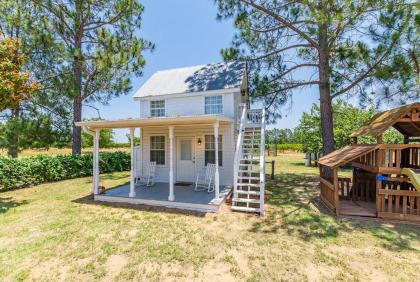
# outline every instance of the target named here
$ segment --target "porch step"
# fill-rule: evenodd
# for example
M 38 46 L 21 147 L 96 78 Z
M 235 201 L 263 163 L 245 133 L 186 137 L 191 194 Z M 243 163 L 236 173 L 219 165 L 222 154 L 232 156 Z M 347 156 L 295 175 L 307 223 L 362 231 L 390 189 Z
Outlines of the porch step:
M 259 199 L 255 199 L 239 198 L 234 198 L 233 197 L 232 202 L 248 203 L 254 203 L 258 204 L 260 201 Z
M 260 209 L 259 208 L 245 207 L 232 206 L 231 209 L 233 210 L 247 212 L 252 212 L 259 213 L 260 211 Z

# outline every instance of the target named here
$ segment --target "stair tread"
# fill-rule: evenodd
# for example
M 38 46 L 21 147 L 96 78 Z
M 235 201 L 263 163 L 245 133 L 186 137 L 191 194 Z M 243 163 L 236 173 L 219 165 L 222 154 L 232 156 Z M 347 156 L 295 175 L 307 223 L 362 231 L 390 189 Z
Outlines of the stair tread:
M 255 199 L 239 198 L 232 198 L 233 203 L 234 202 L 249 203 L 260 203 L 260 200 L 259 199 Z
M 260 187 L 260 184 L 250 183 L 237 183 L 238 186 L 245 186 L 256 187 Z
M 242 190 L 238 190 L 235 192 L 239 194 L 254 195 L 260 195 L 260 192 L 258 191 L 248 191 Z
M 260 177 L 245 176 L 238 176 L 238 179 L 242 179 L 253 180 L 260 180 Z
M 253 212 L 260 212 L 260 209 L 258 208 L 244 207 L 232 206 L 231 209 L 234 210 L 240 211 Z

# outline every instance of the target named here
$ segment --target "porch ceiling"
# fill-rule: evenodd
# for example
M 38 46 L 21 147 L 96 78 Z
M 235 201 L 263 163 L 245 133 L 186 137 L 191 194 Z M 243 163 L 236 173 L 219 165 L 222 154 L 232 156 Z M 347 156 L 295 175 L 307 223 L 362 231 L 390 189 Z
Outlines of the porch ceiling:
M 221 124 L 227 124 L 235 122 L 233 119 L 225 116 L 217 115 L 201 115 L 199 116 L 187 116 L 165 117 L 155 117 L 135 119 L 104 120 L 96 121 L 89 121 L 75 122 L 76 126 L 85 127 L 92 129 L 119 128 L 127 128 L 165 126 L 179 126 L 209 124 L 209 125 L 218 122 Z

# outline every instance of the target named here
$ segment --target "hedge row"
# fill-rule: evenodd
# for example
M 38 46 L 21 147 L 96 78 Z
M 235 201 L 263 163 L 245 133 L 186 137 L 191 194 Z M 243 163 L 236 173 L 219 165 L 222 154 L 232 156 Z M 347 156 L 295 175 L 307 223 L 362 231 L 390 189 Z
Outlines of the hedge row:
M 290 151 L 303 152 L 303 144 L 277 144 L 277 150 L 280 151 Z M 270 150 L 270 151 L 275 149 L 275 144 L 269 144 L 268 146 Z
M 5 157 L 0 157 L 0 191 L 30 186 L 48 182 L 60 181 L 61 180 L 88 176 L 92 175 L 93 155 L 90 153 L 79 155 L 39 155 L 32 157 L 17 159 L 12 159 Z M 130 154 L 125 152 L 106 152 L 100 153 L 99 164 L 101 173 L 108 173 L 118 171 L 125 171 L 130 170 Z

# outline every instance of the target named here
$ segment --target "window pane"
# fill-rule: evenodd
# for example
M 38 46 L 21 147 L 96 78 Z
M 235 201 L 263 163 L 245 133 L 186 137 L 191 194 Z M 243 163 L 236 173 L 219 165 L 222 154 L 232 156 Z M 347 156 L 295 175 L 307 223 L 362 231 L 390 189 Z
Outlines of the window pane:
M 165 100 L 158 100 L 156 101 L 150 101 L 150 113 L 152 117 L 160 117 L 165 116 Z
M 218 114 L 223 113 L 222 98 L 222 96 L 211 96 L 209 97 L 205 97 L 205 114 Z
M 215 164 L 215 150 L 214 135 L 205 135 L 205 166 L 209 163 Z M 219 162 L 219 166 L 222 166 L 223 161 L 222 160 L 222 135 L 218 135 Z
M 192 160 L 192 155 L 191 140 L 181 140 L 180 143 L 180 159 L 183 160 Z
M 150 139 L 150 161 L 154 161 L 158 164 L 160 165 L 164 165 L 165 163 L 165 136 L 151 136 Z
M 154 161 L 159 165 L 164 165 L 165 163 L 165 151 L 160 151 L 154 150 L 156 151 L 150 151 L 150 161 Z

